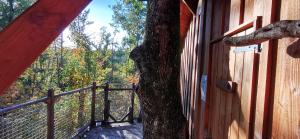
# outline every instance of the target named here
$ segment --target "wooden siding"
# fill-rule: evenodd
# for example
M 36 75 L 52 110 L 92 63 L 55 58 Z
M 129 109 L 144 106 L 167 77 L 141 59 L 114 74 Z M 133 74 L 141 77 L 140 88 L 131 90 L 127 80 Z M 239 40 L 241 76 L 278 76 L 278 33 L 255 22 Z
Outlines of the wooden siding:
M 235 36 L 239 36 L 248 34 L 261 27 L 280 20 L 299 20 L 300 16 L 300 4 L 298 0 L 288 0 L 284 1 L 274 0 L 204 0 L 199 2 L 197 13 L 190 23 L 190 27 L 184 42 L 181 58 L 181 81 L 182 103 L 186 117 L 188 121 L 188 127 L 189 138 L 203 138 L 210 137 L 214 139 L 259 139 L 272 138 L 276 139 L 287 138 L 295 139 L 300 138 L 300 88 L 300 72 L 299 49 L 300 43 L 298 39 L 287 38 L 279 40 L 275 40 L 267 41 L 261 44 L 262 48 L 261 52 L 253 51 L 234 53 L 235 46 L 224 46 L 222 42 L 222 37 L 226 35 Z M 216 85 L 220 82 L 229 81 L 237 84 L 236 91 L 230 93 Z M 208 75 L 207 90 L 203 90 L 201 84 L 201 80 L 204 75 Z M 200 95 L 207 91 L 206 100 L 202 100 Z

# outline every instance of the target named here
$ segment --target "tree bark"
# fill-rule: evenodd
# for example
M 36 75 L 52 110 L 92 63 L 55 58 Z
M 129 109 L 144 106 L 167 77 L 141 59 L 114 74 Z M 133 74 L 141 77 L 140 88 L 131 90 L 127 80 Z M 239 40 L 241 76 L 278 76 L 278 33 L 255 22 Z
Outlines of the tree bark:
M 179 13 L 180 7 L 180 0 L 148 0 L 148 11 L 146 25 L 146 33 L 145 39 L 142 45 L 137 47 L 131 52 L 130 56 L 134 61 L 140 73 L 140 77 L 138 93 L 143 111 L 144 137 L 146 139 L 173 139 L 184 138 L 186 120 L 183 115 L 182 111 L 179 87 L 180 57 L 179 37 L 180 23 Z

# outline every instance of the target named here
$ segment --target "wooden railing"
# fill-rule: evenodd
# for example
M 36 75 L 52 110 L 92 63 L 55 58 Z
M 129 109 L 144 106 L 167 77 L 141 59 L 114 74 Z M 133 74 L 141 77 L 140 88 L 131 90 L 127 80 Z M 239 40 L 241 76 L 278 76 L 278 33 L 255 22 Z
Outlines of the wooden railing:
M 46 138 L 50 139 L 59 138 L 73 138 L 80 135 L 85 131 L 97 126 L 97 123 L 101 123 L 102 126 L 106 126 L 111 123 L 120 122 L 128 122 L 133 123 L 134 115 L 134 100 L 135 86 L 133 83 L 131 87 L 125 88 L 111 88 L 109 83 L 98 87 L 95 82 L 91 85 L 83 88 L 61 93 L 56 95 L 53 89 L 49 89 L 47 97 L 21 104 L 9 106 L 0 110 L 0 139 L 21 138 Z M 118 120 L 111 114 L 110 103 L 115 100 L 109 100 L 109 96 L 112 91 L 116 92 L 125 91 L 130 92 L 130 97 L 127 93 L 130 102 L 130 106 L 128 112 Z M 101 102 L 104 102 L 104 109 L 101 108 Z M 103 113 L 103 119 L 96 117 L 100 117 Z

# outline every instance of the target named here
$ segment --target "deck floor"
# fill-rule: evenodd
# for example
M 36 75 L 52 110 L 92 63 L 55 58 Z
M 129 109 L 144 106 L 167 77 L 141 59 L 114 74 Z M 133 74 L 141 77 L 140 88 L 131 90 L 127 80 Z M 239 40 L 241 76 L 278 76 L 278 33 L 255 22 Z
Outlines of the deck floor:
M 112 124 L 111 127 L 106 128 L 100 127 L 93 129 L 87 133 L 85 134 L 84 139 L 142 139 L 143 137 L 142 128 L 142 124 L 140 123 L 128 124 L 130 123 L 121 123 L 117 124 Z

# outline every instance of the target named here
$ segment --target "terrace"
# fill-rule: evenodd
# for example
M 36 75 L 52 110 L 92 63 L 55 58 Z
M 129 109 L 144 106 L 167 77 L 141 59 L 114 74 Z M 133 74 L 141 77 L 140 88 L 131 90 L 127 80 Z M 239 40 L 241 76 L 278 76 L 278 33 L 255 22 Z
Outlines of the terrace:
M 139 113 L 139 106 L 134 102 L 138 99 L 135 96 L 135 85 L 106 84 L 101 86 L 96 85 L 94 82 L 93 85 L 70 91 L 55 94 L 51 88 L 48 92 L 48 97 L 16 105 L 9 106 L 0 110 L 0 139 L 33 138 L 95 138 L 95 137 L 103 139 L 112 137 L 116 138 L 124 138 L 137 139 L 142 138 L 142 124 L 137 122 L 136 123 Z

